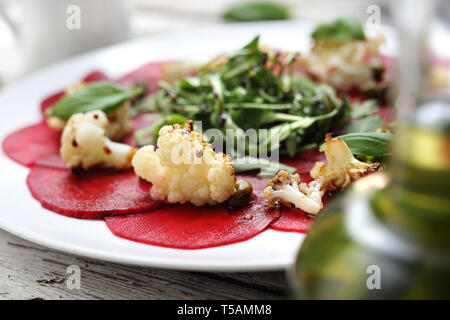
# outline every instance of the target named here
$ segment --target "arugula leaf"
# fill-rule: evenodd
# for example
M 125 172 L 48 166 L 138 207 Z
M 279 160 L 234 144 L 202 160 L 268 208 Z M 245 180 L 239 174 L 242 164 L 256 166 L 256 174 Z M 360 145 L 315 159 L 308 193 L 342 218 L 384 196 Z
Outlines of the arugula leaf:
M 282 20 L 289 19 L 289 14 L 288 9 L 284 6 L 277 3 L 271 2 L 254 2 L 250 3 L 237 4 L 226 11 L 223 15 L 223 19 L 230 21 L 248 21 L 271 20 Z
M 322 39 L 333 41 L 360 40 L 365 40 L 365 35 L 361 24 L 357 19 L 350 17 L 345 18 L 340 18 L 330 23 L 321 24 L 313 31 L 312 35 L 313 39 L 317 40 Z
M 242 48 L 245 49 L 258 50 L 259 42 L 259 35 L 257 35 L 246 45 Z
M 351 133 L 343 135 L 336 137 L 343 140 L 348 146 L 353 154 L 358 155 L 364 156 L 383 157 L 391 154 L 390 148 L 390 144 L 392 139 L 392 134 L 386 133 L 373 132 L 371 133 Z M 325 144 L 320 145 L 320 150 L 323 151 Z
M 106 113 L 110 113 L 114 111 L 126 101 L 142 93 L 143 91 L 141 87 L 136 87 L 129 89 L 123 88 L 108 82 L 93 82 L 85 85 L 71 94 L 65 96 L 60 100 L 56 104 L 52 109 L 51 115 L 62 119 L 67 120 L 74 114 L 94 110 L 100 110 Z

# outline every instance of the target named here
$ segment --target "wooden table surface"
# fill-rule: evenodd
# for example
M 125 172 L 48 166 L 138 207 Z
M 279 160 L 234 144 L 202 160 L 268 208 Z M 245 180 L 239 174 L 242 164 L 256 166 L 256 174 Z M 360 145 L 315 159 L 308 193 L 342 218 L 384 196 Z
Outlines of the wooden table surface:
M 285 298 L 285 272 L 247 273 L 215 273 L 174 271 L 122 265 L 74 256 L 43 247 L 24 240 L 0 230 L 0 300 L 9 299 L 281 299 Z M 76 265 L 80 267 L 81 273 L 81 284 L 80 289 L 69 290 L 66 281 L 70 275 L 66 272 L 69 265 Z

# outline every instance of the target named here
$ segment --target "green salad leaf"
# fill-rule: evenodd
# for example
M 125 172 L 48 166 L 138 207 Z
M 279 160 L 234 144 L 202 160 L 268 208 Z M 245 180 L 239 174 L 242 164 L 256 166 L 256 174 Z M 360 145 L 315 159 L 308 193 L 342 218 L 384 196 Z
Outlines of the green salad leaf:
M 229 21 L 238 21 L 242 22 L 249 21 L 272 20 L 282 20 L 289 19 L 290 15 L 289 14 L 288 8 L 280 4 L 273 2 L 252 2 L 248 3 L 244 3 L 235 5 L 228 9 L 223 15 L 223 19 Z
M 316 40 L 324 39 L 325 40 L 336 41 L 359 40 L 365 40 L 365 35 L 361 23 L 357 19 L 350 17 L 340 18 L 330 23 L 325 23 L 320 25 L 316 27 L 311 36 Z
M 142 93 L 143 91 L 141 87 L 136 87 L 129 89 L 123 88 L 108 82 L 92 82 L 94 83 L 89 83 L 72 93 L 65 96 L 55 104 L 55 105 L 52 109 L 51 115 L 62 119 L 67 120 L 74 114 L 94 110 L 100 110 L 106 113 L 110 113 L 114 111 L 126 101 Z

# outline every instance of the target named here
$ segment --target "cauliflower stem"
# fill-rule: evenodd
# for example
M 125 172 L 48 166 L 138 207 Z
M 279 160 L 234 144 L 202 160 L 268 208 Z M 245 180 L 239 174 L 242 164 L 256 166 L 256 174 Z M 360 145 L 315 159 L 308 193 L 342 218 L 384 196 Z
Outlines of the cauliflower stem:
M 272 180 L 268 181 L 267 185 L 264 191 L 264 196 L 268 201 L 268 205 L 272 207 L 279 203 L 289 206 L 292 204 L 297 208 L 312 214 L 317 214 L 323 207 L 322 201 L 321 199 L 324 193 L 321 189 L 321 185 L 318 183 L 309 185 L 301 182 L 300 176 L 297 174 L 291 175 L 286 171 L 280 171 Z

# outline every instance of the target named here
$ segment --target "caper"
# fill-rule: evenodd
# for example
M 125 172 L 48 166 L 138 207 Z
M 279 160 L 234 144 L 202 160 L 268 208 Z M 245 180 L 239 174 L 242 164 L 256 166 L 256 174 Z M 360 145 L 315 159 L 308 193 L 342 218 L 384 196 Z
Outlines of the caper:
M 242 207 L 248 204 L 252 199 L 253 188 L 251 184 L 247 181 L 241 179 L 236 181 L 235 186 L 235 192 L 227 201 L 227 206 L 231 208 L 237 208 Z

